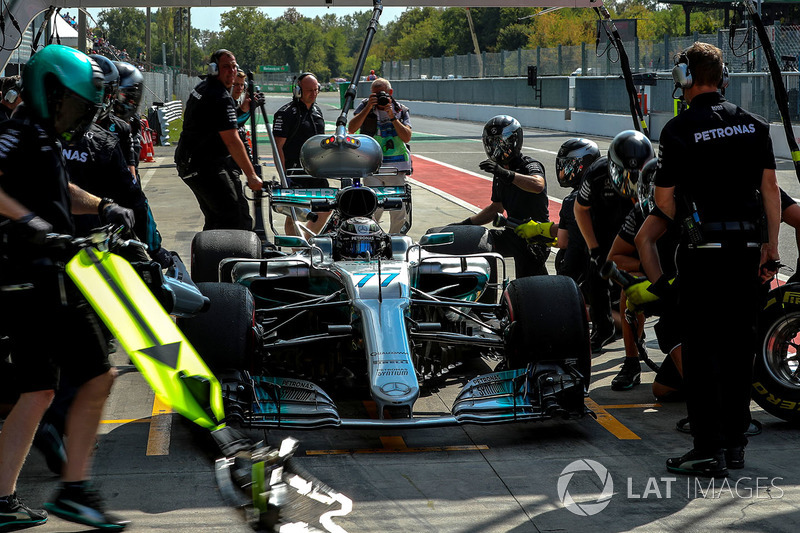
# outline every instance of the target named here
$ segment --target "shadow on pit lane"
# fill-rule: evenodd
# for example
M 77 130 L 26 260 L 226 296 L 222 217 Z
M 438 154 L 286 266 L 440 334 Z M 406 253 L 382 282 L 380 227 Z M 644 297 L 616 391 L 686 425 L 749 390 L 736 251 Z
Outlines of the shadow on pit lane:
M 109 507 L 113 509 L 134 509 L 149 514 L 163 513 L 175 510 L 196 508 L 200 505 L 218 507 L 224 505 L 218 493 L 214 476 L 214 460 L 220 455 L 207 431 L 193 424 L 179 415 L 173 413 L 169 436 L 168 455 L 147 455 L 148 441 L 154 440 L 150 435 L 150 423 L 145 421 L 124 424 L 101 436 L 95 456 L 93 470 L 95 478 L 102 484 L 102 493 L 109 498 Z M 114 489 L 113 497 L 108 491 Z

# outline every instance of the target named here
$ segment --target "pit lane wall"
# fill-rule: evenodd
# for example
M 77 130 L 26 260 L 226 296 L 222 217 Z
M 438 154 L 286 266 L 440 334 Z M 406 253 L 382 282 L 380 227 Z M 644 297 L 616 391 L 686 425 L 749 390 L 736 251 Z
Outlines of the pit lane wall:
M 634 128 L 624 82 L 620 77 L 543 77 L 538 80 L 538 92 L 529 86 L 526 78 L 498 78 L 431 80 L 391 80 L 395 98 L 410 107 L 412 115 L 483 122 L 498 114 L 509 114 L 518 119 L 523 126 L 570 132 L 579 135 L 594 135 L 612 137 L 620 131 Z M 774 152 L 777 157 L 792 159 L 781 123 L 768 73 L 732 74 L 726 93 L 728 99 L 755 113 L 762 115 L 770 121 Z M 660 72 L 653 81 L 655 85 L 636 85 L 647 102 L 646 120 L 652 141 L 657 141 L 664 125 L 674 114 L 673 83 L 669 74 Z M 789 96 L 790 114 L 796 138 L 800 137 L 800 99 L 797 92 L 800 87 L 800 73 L 785 73 L 784 82 Z M 358 89 L 358 99 L 369 95 L 370 82 L 360 82 Z

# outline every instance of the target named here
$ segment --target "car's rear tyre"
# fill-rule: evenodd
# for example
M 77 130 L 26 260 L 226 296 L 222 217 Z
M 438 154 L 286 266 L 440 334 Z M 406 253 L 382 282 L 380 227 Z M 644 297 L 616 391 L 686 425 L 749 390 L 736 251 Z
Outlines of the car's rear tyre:
M 209 310 L 194 317 L 185 319 L 177 318 L 177 324 L 192 345 L 211 370 L 216 373 L 224 369 L 245 369 L 252 370 L 252 355 L 254 351 L 254 299 L 246 287 L 235 283 L 201 282 L 196 284 L 202 294 L 208 297 L 211 303 Z
M 509 329 L 506 339 L 506 356 L 508 369 L 525 368 L 527 364 L 542 361 L 561 361 L 574 358 L 578 360 L 578 369 L 586 380 L 587 387 L 591 369 L 591 355 L 588 320 L 582 295 L 578 287 L 571 278 L 564 276 L 534 276 L 512 280 L 502 298 L 503 310 L 509 321 Z
M 192 280 L 196 282 L 205 282 L 230 281 L 229 276 L 220 276 L 219 264 L 223 259 L 234 257 L 257 259 L 261 258 L 262 243 L 254 232 L 245 230 L 206 230 L 196 234 L 192 241 L 191 252 L 191 272 Z
M 798 349 L 800 342 L 800 304 L 795 297 L 786 297 L 787 293 L 797 293 L 800 289 L 800 284 L 786 284 L 772 291 L 768 294 L 766 307 L 759 316 L 759 338 L 754 365 L 752 396 L 758 405 L 771 414 L 784 420 L 796 423 L 800 421 L 800 364 Z
M 483 226 L 467 225 L 449 225 L 449 226 L 430 228 L 426 233 L 452 232 L 454 236 L 454 242 L 449 244 L 427 247 L 423 247 L 427 251 L 438 254 L 464 255 L 493 252 L 493 248 L 490 238 L 489 230 Z M 490 266 L 489 285 L 478 300 L 482 303 L 497 303 L 499 291 L 497 287 L 498 277 L 497 259 L 487 258 Z

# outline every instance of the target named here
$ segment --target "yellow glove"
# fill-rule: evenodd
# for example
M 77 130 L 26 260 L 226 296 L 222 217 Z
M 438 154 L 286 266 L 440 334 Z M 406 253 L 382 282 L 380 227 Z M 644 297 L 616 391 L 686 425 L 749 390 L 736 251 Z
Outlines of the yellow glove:
M 542 222 L 531 221 L 517 226 L 514 231 L 519 236 L 526 239 L 531 239 L 542 236 L 549 240 L 554 239 L 551 235 L 552 222 Z
M 634 312 L 638 311 L 645 305 L 659 300 L 659 297 L 648 290 L 652 284 L 649 280 L 643 279 L 642 281 L 630 285 L 624 289 L 627 298 L 626 305 L 627 309 Z

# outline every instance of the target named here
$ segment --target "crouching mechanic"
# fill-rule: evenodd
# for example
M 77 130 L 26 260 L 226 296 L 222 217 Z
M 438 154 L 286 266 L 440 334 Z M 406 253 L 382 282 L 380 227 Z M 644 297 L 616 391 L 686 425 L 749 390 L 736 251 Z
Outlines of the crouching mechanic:
M 609 260 L 614 262 L 620 270 L 626 271 L 641 281 L 627 287 L 620 299 L 620 314 L 630 319 L 622 321 L 622 330 L 625 352 L 625 357 L 621 369 L 611 382 L 611 389 L 617 391 L 630 390 L 641 382 L 641 364 L 639 360 L 639 344 L 643 342 L 642 333 L 646 315 L 656 315 L 660 317 L 655 326 L 655 330 L 661 350 L 666 356 L 653 383 L 653 394 L 658 399 L 664 401 L 677 396 L 682 384 L 681 348 L 676 320 L 675 301 L 659 301 L 656 296 L 646 290 L 651 285 L 644 275 L 635 240 L 636 235 L 655 205 L 653 196 L 657 159 L 652 159 L 643 166 L 636 188 L 638 200 L 636 206 L 629 212 L 609 252 Z M 673 225 L 668 230 L 667 235 L 658 241 L 658 249 L 663 271 L 672 279 L 676 276 L 675 256 L 681 229 Z
M 558 223 L 531 221 L 518 225 L 515 231 L 521 237 L 528 239 L 542 238 L 555 240 L 558 249 L 555 264 L 557 274 L 569 276 L 577 283 L 582 282 L 585 276 L 589 259 L 584 240 L 574 216 L 574 206 L 584 173 L 594 161 L 600 157 L 600 152 L 596 142 L 582 138 L 572 138 L 561 145 L 556 157 L 556 170 L 559 186 L 573 189 L 563 200 Z
M 491 203 L 480 211 L 459 223 L 463 225 L 482 225 L 493 221 L 496 215 L 505 210 L 510 221 L 518 223 L 530 220 L 549 224 L 548 200 L 544 166 L 538 161 L 521 153 L 524 133 L 520 124 L 513 116 L 499 115 L 492 118 L 485 124 L 482 137 L 485 150 L 489 158 L 479 164 L 481 169 L 493 175 Z M 514 257 L 516 278 L 534 275 L 547 275 L 546 261 L 550 253 L 548 245 L 542 242 L 530 243 L 513 231 L 499 230 L 490 230 L 490 240 L 495 251 L 506 257 Z M 551 233 L 551 225 L 543 225 L 540 232 Z
M 11 342 L 12 363 L 18 373 L 20 396 L 0 431 L 0 524 L 18 527 L 46 522 L 48 512 L 28 507 L 16 496 L 17 480 L 38 424 L 53 397 L 59 373 L 66 374 L 80 386 L 67 418 L 67 461 L 62 472 L 62 485 L 46 509 L 62 518 L 96 527 L 122 529 L 127 521 L 104 510 L 103 502 L 88 480 L 90 473 L 90 461 L 102 410 L 114 380 L 98 318 L 64 272 L 62 256 L 45 245 L 47 233 L 73 234 L 74 228 L 70 214 L 100 213 L 104 222 L 132 226 L 132 212 L 113 203 L 107 203 L 69 183 L 58 138 L 79 136 L 96 115 L 102 96 L 102 71 L 87 55 L 65 46 L 49 45 L 33 55 L 22 74 L 23 103 L 13 118 L 0 124 L 0 224 L 5 235 L 0 244 L 2 263 L 0 283 L 6 290 L 0 291 L 0 320 Z M 47 334 L 42 336 L 42 317 L 47 317 Z
M 615 339 L 615 323 L 612 313 L 612 303 L 610 281 L 602 279 L 599 273 L 600 267 L 605 263 L 612 244 L 627 215 L 633 207 L 633 197 L 636 191 L 630 184 L 636 182 L 639 172 L 646 162 L 654 156 L 651 142 L 641 132 L 627 129 L 615 136 L 609 146 L 608 156 L 597 159 L 587 171 L 575 203 L 574 214 L 587 246 L 590 258 L 586 278 L 587 293 L 593 329 L 591 339 L 592 352 L 596 353 Z

